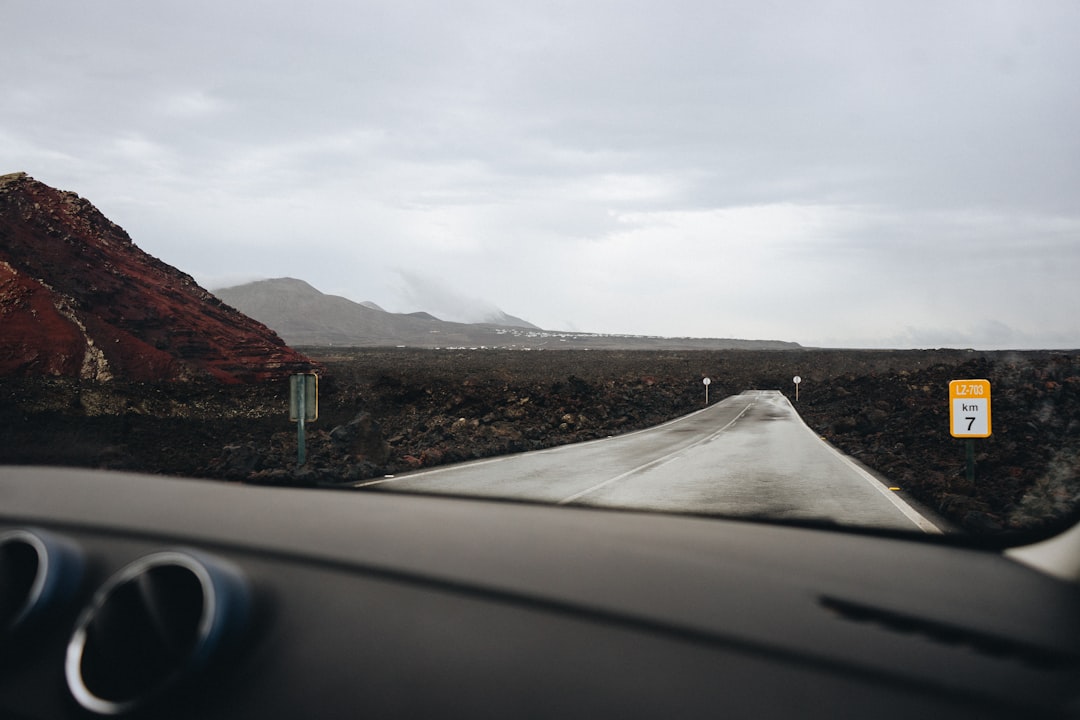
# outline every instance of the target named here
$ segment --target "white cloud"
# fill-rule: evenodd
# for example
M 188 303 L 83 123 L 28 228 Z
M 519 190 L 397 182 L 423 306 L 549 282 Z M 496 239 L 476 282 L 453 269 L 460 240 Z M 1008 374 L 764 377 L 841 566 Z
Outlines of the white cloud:
M 156 104 L 159 112 L 164 116 L 185 119 L 197 119 L 215 116 L 224 111 L 227 105 L 220 99 L 203 90 L 196 89 L 163 94 L 159 98 Z
M 445 279 L 399 268 L 397 274 L 401 282 L 400 288 L 403 302 L 408 305 L 399 311 L 408 312 L 422 311 L 436 314 L 440 319 L 455 322 L 482 322 L 498 312 L 498 308 L 491 302 L 455 289 Z

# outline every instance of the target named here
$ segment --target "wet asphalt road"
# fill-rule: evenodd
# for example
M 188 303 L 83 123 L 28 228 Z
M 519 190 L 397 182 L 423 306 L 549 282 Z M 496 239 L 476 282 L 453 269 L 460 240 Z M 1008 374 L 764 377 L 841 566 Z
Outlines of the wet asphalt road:
M 802 421 L 786 397 L 776 391 L 747 391 L 655 428 L 596 441 L 454 465 L 356 484 L 390 490 L 517 498 L 552 503 L 741 516 L 767 516 L 780 519 L 823 520 L 870 527 L 937 532 L 937 528 L 893 492 L 815 434 Z

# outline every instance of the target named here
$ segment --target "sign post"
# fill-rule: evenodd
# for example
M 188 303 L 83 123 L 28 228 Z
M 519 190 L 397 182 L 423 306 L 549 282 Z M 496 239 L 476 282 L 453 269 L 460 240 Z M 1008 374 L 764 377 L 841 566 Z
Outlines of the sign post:
M 983 379 L 972 380 L 954 380 L 949 383 L 950 411 L 950 432 L 953 437 L 966 439 L 966 450 L 967 480 L 974 482 L 974 438 L 988 438 L 991 434 L 991 396 L 990 381 Z
M 793 377 L 793 382 L 795 385 L 795 398 L 797 402 L 799 398 L 799 387 L 803 379 L 797 375 Z
M 709 387 L 711 383 L 711 379 L 709 377 L 705 377 L 702 382 L 703 382 L 705 389 L 705 405 L 708 405 L 709 399 L 708 401 Z
M 318 376 L 312 372 L 290 375 L 290 388 L 289 415 L 290 421 L 297 422 L 298 454 L 298 468 L 306 463 L 306 447 L 305 422 L 317 420 L 318 414 Z

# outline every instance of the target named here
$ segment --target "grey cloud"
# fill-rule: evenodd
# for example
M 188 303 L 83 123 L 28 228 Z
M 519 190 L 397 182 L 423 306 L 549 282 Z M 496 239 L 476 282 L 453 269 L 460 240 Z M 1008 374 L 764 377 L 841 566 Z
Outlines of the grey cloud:
M 1080 268 L 1080 93 L 1075 92 L 1075 68 L 1080 66 L 1080 7 L 1072 2 L 941 3 L 624 1 L 572 2 L 315 2 L 302 8 L 282 2 L 95 3 L 44 0 L 4 6 L 10 72 L 0 79 L 0 155 L 37 178 L 89 197 L 148 249 L 194 275 L 304 275 L 321 289 L 393 306 L 410 300 L 427 281 L 399 279 L 397 267 L 453 287 L 482 288 L 495 303 L 542 324 L 572 323 L 585 329 L 665 333 L 636 303 L 643 293 L 704 280 L 656 276 L 656 254 L 706 254 L 711 262 L 745 255 L 754 240 L 725 236 L 725 256 L 698 224 L 691 239 L 677 223 L 646 249 L 607 244 L 626 230 L 618 217 L 697 213 L 701 219 L 718 209 L 771 208 L 788 235 L 768 240 L 778 251 L 744 272 L 788 279 L 814 266 L 819 289 L 797 283 L 782 300 L 748 289 L 741 301 L 769 332 L 812 342 L 840 326 L 854 342 L 871 336 L 860 308 L 871 302 L 889 327 L 874 336 L 920 341 L 897 327 L 936 327 L 932 298 L 947 298 L 955 264 L 974 263 L 985 280 L 974 309 L 955 309 L 955 337 L 991 342 L 1063 341 L 1077 333 L 1074 279 Z M 704 285 L 689 299 L 676 333 L 727 333 L 698 308 L 725 297 L 723 287 Z M 791 207 L 841 209 L 824 229 L 782 225 Z M 816 309 L 814 325 L 774 323 L 786 301 Z M 997 320 L 1021 334 L 963 329 Z M 856 286 L 877 299 L 854 301 L 833 289 Z M 608 259 L 620 267 L 620 283 L 603 284 Z M 594 258 L 598 245 L 626 257 Z

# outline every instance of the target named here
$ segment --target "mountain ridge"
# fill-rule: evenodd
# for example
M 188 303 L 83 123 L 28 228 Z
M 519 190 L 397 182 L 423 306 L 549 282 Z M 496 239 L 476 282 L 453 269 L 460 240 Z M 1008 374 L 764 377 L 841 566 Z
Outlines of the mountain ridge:
M 177 381 L 208 377 L 229 383 L 266 381 L 309 366 L 311 361 L 287 346 L 272 330 L 226 305 L 196 283 L 193 278 L 138 248 L 127 233 L 76 193 L 57 190 L 21 172 L 0 176 L 0 323 L 0 376 L 68 376 L 91 380 Z
M 285 277 L 256 281 L 213 291 L 220 300 L 274 328 L 289 344 L 301 346 L 343 345 L 362 346 L 392 346 L 402 344 L 425 347 L 438 347 L 457 344 L 492 343 L 496 338 L 491 326 L 444 321 L 428 313 L 399 314 L 372 307 L 373 303 L 358 303 L 343 297 L 322 293 L 304 280 Z
M 559 349 L 582 348 L 609 349 L 798 349 L 798 343 L 769 340 L 746 340 L 726 338 L 670 338 L 543 330 L 518 318 L 501 313 L 507 322 L 460 323 L 442 320 L 427 312 L 402 314 L 386 312 L 371 302 L 358 303 L 340 296 L 324 294 L 305 281 L 294 278 L 274 278 L 213 290 L 221 300 L 274 329 L 289 343 L 296 346 L 322 346 L 454 348 L 498 347 L 524 349 Z

